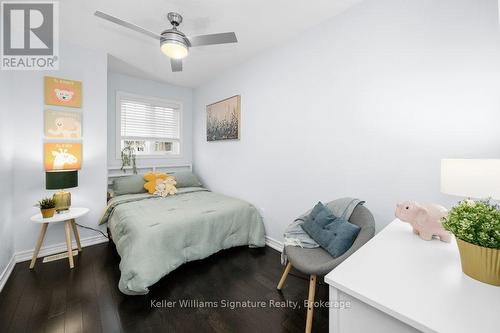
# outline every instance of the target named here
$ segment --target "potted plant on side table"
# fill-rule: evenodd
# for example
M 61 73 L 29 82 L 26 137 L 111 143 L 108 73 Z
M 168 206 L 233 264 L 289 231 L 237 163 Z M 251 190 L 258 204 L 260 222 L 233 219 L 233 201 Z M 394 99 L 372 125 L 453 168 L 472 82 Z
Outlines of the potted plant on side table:
M 465 274 L 479 281 L 500 287 L 500 206 L 490 203 L 490 200 L 484 201 L 464 200 L 450 210 L 448 215 L 443 222 L 443 227 L 455 235 L 460 254 L 462 269 Z
M 55 212 L 55 208 L 56 204 L 54 199 L 49 197 L 43 199 L 38 202 L 36 206 L 40 208 L 43 218 L 50 218 L 54 216 Z

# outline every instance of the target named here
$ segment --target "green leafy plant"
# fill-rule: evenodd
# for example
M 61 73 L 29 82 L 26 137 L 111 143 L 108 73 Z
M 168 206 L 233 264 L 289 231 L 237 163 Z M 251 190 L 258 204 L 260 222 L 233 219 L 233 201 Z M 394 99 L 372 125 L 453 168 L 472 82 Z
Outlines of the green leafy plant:
M 122 163 L 121 170 L 125 172 L 127 172 L 126 171 L 125 167 L 130 166 L 132 166 L 133 172 L 135 174 L 137 174 L 136 161 L 136 156 L 134 147 L 130 144 L 127 143 L 125 147 L 121 150 L 121 157 Z
M 50 209 L 55 208 L 55 200 L 52 198 L 48 197 L 38 201 L 39 202 L 35 205 L 41 209 Z
M 484 247 L 500 249 L 500 206 L 490 203 L 490 200 L 484 201 L 465 200 L 460 202 L 450 210 L 448 216 L 443 219 L 443 227 L 453 233 L 457 238 L 470 243 Z

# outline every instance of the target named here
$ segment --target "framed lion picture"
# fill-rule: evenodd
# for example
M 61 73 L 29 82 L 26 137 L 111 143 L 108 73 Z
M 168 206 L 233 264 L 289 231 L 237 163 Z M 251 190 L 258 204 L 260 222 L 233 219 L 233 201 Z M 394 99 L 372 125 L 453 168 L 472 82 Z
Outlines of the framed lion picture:
M 60 78 L 46 76 L 44 79 L 44 92 L 45 104 L 48 105 L 62 106 L 66 107 L 79 108 L 82 106 L 82 84 L 80 81 L 68 80 Z
M 237 95 L 209 105 L 207 105 L 207 141 L 234 140 L 240 140 L 240 133 L 241 101 L 241 97 Z

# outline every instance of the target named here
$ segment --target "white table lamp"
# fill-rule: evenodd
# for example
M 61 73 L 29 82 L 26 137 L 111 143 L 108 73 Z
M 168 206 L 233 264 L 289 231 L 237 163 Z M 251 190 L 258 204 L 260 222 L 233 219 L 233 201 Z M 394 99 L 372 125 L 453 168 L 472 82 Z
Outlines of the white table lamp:
M 478 199 L 484 199 L 491 198 L 495 200 L 500 200 L 500 159 L 441 159 L 441 192 L 447 194 Z

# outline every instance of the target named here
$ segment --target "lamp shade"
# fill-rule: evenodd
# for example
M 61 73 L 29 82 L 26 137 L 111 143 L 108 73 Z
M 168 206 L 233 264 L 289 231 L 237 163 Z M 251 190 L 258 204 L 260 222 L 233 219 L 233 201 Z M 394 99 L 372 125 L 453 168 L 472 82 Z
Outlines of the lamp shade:
M 500 159 L 441 159 L 441 192 L 444 193 L 454 195 L 479 199 L 491 198 L 496 200 L 500 200 Z
M 188 49 L 186 45 L 180 42 L 169 40 L 167 40 L 161 44 L 161 51 L 170 58 L 175 59 L 181 59 L 185 58 L 188 54 Z
M 54 171 L 46 172 L 46 190 L 57 190 L 78 187 L 78 170 L 71 170 L 69 171 Z

